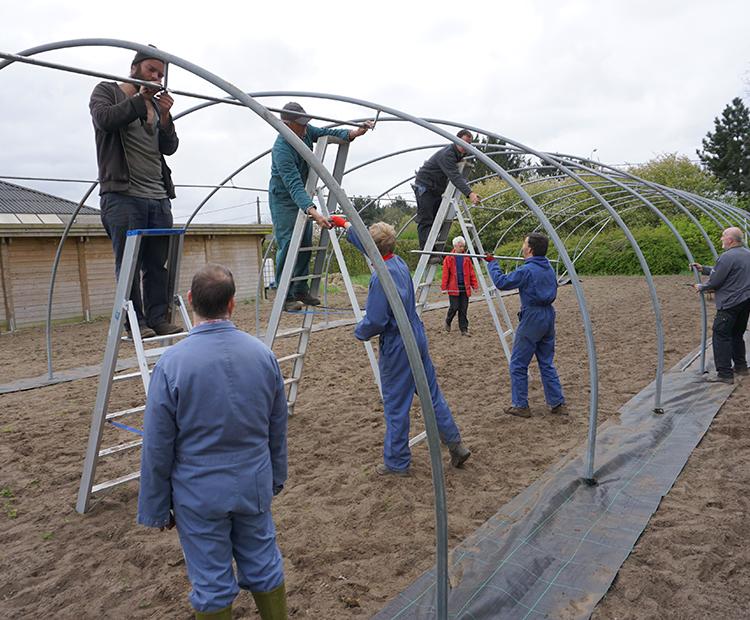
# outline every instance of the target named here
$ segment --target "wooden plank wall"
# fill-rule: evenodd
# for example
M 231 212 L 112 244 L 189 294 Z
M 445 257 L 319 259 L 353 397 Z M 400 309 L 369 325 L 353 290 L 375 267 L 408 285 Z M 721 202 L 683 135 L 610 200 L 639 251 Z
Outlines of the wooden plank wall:
M 114 263 L 110 241 L 105 237 L 87 237 L 84 243 L 78 238 L 68 240 L 63 250 L 57 276 L 53 307 L 53 320 L 83 319 L 83 302 L 86 298 L 85 289 L 82 295 L 80 276 L 85 274 L 92 317 L 106 316 L 111 313 L 115 287 Z M 49 279 L 58 239 L 49 237 L 15 237 L 4 247 L 7 258 L 6 273 L 12 288 L 8 297 L 0 281 L 0 331 L 10 330 L 5 310 L 6 303 L 11 300 L 17 327 L 42 324 L 46 321 Z M 254 298 L 258 279 L 261 241 L 260 235 L 188 235 L 185 240 L 180 276 L 179 291 L 184 295 L 196 270 L 208 261 L 226 264 L 235 274 L 238 299 Z

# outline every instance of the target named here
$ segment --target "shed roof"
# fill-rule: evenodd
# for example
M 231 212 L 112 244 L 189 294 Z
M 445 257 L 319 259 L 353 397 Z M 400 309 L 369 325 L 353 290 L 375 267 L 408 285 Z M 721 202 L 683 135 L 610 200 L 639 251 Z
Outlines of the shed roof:
M 0 180 L 0 214 L 11 214 L 18 216 L 53 215 L 72 215 L 77 207 L 77 203 L 26 187 Z M 99 211 L 84 205 L 79 212 L 82 215 L 99 215 Z

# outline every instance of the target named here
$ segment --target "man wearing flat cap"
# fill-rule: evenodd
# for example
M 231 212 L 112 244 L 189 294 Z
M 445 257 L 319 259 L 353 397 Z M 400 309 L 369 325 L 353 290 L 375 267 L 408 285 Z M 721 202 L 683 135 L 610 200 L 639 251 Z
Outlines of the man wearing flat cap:
M 129 83 L 101 82 L 93 90 L 89 105 L 95 131 L 102 223 L 113 244 L 116 274 L 119 278 L 127 231 L 132 229 L 171 228 L 173 223 L 170 199 L 175 197 L 174 185 L 164 155 L 173 155 L 179 143 L 170 111 L 174 100 L 167 92 L 155 87 L 140 86 Z M 167 321 L 168 298 L 168 274 L 165 266 L 168 252 L 168 238 L 160 236 L 142 238 L 140 251 L 130 297 L 137 313 L 141 337 L 172 334 L 183 330 Z M 166 64 L 154 54 L 158 51 L 139 51 L 132 60 L 130 78 L 161 84 Z M 132 325 L 125 328 L 132 333 Z
M 272 151 L 271 179 L 269 186 L 269 203 L 277 246 L 275 282 L 279 283 L 299 210 L 303 211 L 322 227 L 327 228 L 332 227 L 324 216 L 318 212 L 311 198 L 305 190 L 309 169 L 308 164 L 280 134 L 274 144 Z M 371 127 L 370 123 L 352 130 L 319 128 L 309 124 L 310 118 L 298 102 L 289 102 L 282 108 L 281 119 L 311 150 L 313 143 L 323 136 L 331 136 L 349 142 L 362 135 Z M 291 282 L 284 306 L 286 311 L 299 311 L 306 305 L 320 305 L 320 300 L 310 295 L 308 280 L 298 279 Z M 309 274 L 310 251 L 303 251 L 298 254 L 292 278 L 303 278 Z M 300 247 L 312 247 L 312 223 L 307 221 Z

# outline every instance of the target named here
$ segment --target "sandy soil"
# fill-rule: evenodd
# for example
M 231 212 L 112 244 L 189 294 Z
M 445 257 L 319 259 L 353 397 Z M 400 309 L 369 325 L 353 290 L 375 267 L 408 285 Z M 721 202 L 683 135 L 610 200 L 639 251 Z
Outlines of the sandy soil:
M 363 349 L 347 327 L 314 334 L 295 414 L 290 421 L 290 475 L 287 487 L 273 504 L 285 564 L 291 617 L 341 618 L 370 616 L 434 562 L 433 506 L 428 455 L 424 444 L 414 450 L 413 478 L 383 481 L 372 471 L 381 458 L 382 410 Z M 137 484 L 130 483 L 95 501 L 88 515 L 77 515 L 74 505 L 97 383 L 95 378 L 0 396 L 0 546 L 0 609 L 4 616 L 36 618 L 190 618 L 186 595 L 189 587 L 176 533 L 163 533 L 135 526 Z M 743 618 L 750 606 L 748 483 L 750 381 L 745 381 L 726 403 L 595 613 L 594 618 Z M 442 331 L 444 311 L 428 312 L 425 318 L 439 380 L 473 456 L 464 470 L 447 470 L 446 479 L 451 545 L 457 544 L 559 458 L 584 441 L 587 427 L 588 371 L 579 313 L 571 287 L 563 288 L 558 299 L 558 365 L 572 414 L 567 421 L 546 416 L 537 372 L 532 370 L 531 399 L 535 417 L 526 421 L 501 414 L 510 396 L 507 368 L 485 306 L 475 303 L 470 307 L 472 338 Z M 641 278 L 585 278 L 584 285 L 594 323 L 600 370 L 600 422 L 616 415 L 617 409 L 654 377 L 655 339 L 647 289 Z M 699 343 L 699 304 L 683 277 L 657 278 L 665 324 L 668 368 Z M 103 321 L 54 328 L 56 368 L 67 368 L 100 362 L 107 326 Z M 42 330 L 0 336 L 0 383 L 45 372 L 46 365 Z M 142 404 L 142 390 L 120 384 L 114 390 L 110 410 Z M 137 453 L 100 467 L 101 476 L 125 473 L 137 464 Z M 236 600 L 236 617 L 255 617 L 253 599 L 244 592 Z M 236 319 L 241 328 L 255 329 L 254 306 L 241 304 Z M 132 439 L 128 433 L 106 430 L 105 445 Z M 414 433 L 422 429 L 415 406 Z M 512 313 L 518 300 L 508 301 Z

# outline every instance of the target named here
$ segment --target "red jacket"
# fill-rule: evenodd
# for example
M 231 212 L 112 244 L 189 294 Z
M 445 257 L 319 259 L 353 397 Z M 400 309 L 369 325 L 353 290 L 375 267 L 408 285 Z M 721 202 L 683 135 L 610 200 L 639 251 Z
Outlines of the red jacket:
M 451 296 L 459 296 L 458 287 L 456 261 L 455 257 L 450 255 L 445 257 L 443 263 L 443 267 L 441 289 L 448 292 Z M 465 256 L 463 261 L 464 277 L 464 285 L 467 297 L 471 296 L 472 289 L 478 289 L 478 283 L 471 258 Z

